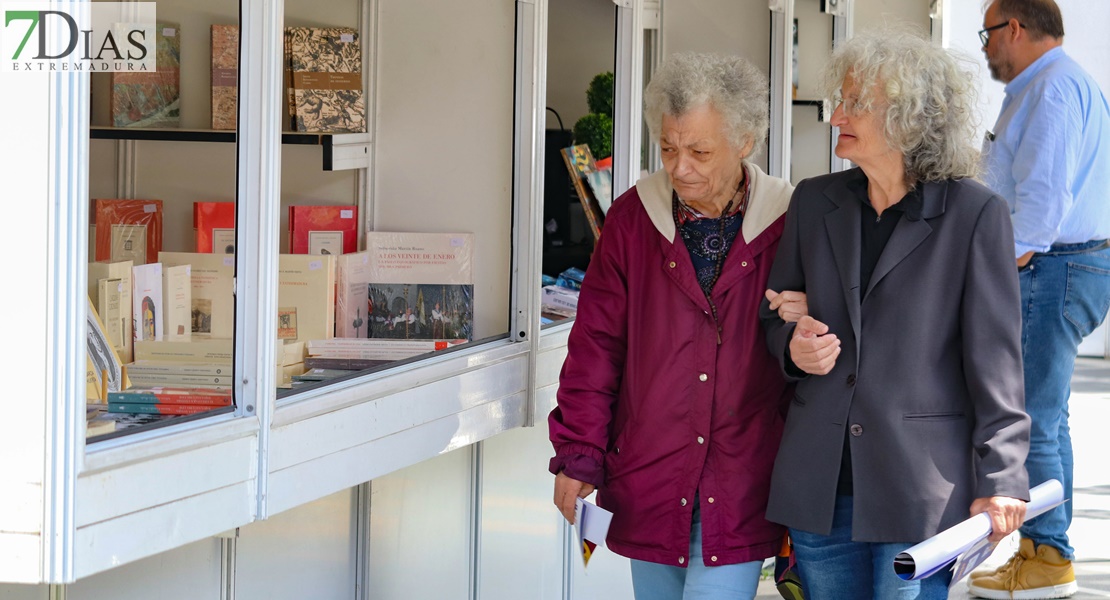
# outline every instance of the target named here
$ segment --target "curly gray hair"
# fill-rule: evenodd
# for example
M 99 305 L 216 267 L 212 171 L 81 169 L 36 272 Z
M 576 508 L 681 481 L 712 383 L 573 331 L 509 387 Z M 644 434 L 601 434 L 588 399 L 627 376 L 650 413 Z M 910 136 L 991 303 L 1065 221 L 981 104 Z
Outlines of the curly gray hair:
M 766 138 L 769 120 L 768 79 L 750 62 L 740 57 L 698 53 L 677 53 L 670 56 L 654 74 L 644 93 L 645 112 L 644 117 L 654 138 L 660 140 L 663 114 L 680 116 L 705 104 L 719 111 L 728 129 L 727 136 L 733 147 L 742 148 L 751 140 L 754 152 Z
M 860 95 L 853 108 L 853 112 L 882 111 L 884 136 L 890 147 L 902 153 L 908 183 L 977 176 L 979 165 L 979 150 L 973 145 L 977 124 L 976 112 L 977 90 L 969 62 L 907 31 L 866 33 L 848 40 L 834 52 L 824 75 L 824 86 L 830 97 L 838 97 L 845 78 L 851 76 L 859 87 Z

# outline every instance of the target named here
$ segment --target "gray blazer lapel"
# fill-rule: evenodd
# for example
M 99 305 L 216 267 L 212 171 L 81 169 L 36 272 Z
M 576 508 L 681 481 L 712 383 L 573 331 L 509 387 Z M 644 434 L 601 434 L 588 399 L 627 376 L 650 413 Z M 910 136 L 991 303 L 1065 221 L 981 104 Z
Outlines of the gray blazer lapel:
M 863 296 L 863 300 L 888 273 L 900 263 L 931 234 L 932 228 L 926 220 L 943 214 L 946 199 L 947 181 L 938 183 L 926 183 L 922 192 L 922 214 L 919 220 L 909 220 L 908 215 L 904 215 L 895 228 L 876 265 L 867 290 Z
M 856 340 L 859 340 L 861 323 L 859 286 L 860 288 L 861 233 L 860 229 L 861 211 L 860 204 L 842 180 L 840 182 L 826 189 L 825 194 L 839 207 L 825 215 L 825 225 L 831 244 L 833 255 L 837 266 L 845 301 Z

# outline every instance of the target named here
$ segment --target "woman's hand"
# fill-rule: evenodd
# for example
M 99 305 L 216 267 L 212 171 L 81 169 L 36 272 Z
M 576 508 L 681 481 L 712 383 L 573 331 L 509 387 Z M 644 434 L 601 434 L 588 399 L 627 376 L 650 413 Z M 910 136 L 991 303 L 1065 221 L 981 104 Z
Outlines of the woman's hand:
M 766 289 L 765 296 L 770 304 L 770 309 L 777 311 L 781 319 L 785 322 L 789 323 L 796 322 L 802 317 L 808 315 L 807 295 L 803 292 L 791 291 L 787 290 L 777 293 L 770 289 Z
M 992 542 L 999 542 L 1022 525 L 1026 511 L 1026 502 L 1014 498 L 1002 496 L 977 498 L 971 506 L 970 511 L 972 516 L 985 512 L 991 518 L 992 531 L 988 539 Z
M 569 523 L 574 525 L 576 498 L 587 498 L 595 489 L 594 485 L 571 478 L 562 471 L 556 475 L 554 493 L 554 503 Z
M 798 321 L 789 345 L 790 357 L 796 367 L 811 375 L 825 375 L 831 371 L 841 350 L 840 341 L 835 335 L 828 333 L 828 326 L 808 316 L 802 316 Z

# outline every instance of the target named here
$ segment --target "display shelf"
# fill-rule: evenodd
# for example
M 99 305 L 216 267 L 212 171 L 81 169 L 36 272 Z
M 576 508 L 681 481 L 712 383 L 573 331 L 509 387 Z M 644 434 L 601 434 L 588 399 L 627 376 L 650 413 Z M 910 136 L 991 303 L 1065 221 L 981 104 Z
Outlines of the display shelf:
M 370 147 L 370 134 L 364 133 L 282 132 L 282 145 L 317 145 L 323 148 L 322 168 L 326 171 L 354 169 L 369 167 Z M 160 128 L 156 129 L 138 128 L 90 127 L 90 139 L 191 142 L 232 143 L 236 141 L 237 131 L 230 130 Z

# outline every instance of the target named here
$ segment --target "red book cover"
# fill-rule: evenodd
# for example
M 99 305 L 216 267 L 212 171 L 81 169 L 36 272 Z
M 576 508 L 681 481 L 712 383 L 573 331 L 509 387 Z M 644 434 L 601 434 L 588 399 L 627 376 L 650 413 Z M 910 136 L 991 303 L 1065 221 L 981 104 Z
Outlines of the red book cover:
M 169 415 L 188 415 L 210 411 L 222 407 L 207 405 L 185 404 L 132 404 L 109 402 L 108 407 L 108 413 L 152 414 Z
M 231 390 L 227 389 L 220 390 L 196 388 L 151 387 L 153 388 L 133 388 L 116 392 L 111 392 L 108 399 L 110 403 L 137 404 L 173 405 L 175 404 L 217 406 L 229 406 L 232 402 Z
M 157 261 L 158 255 L 162 248 L 162 231 L 163 209 L 161 200 L 95 199 L 95 213 L 96 233 L 95 260 L 115 262 L 126 260 L 132 260 L 135 267 Z
M 195 253 L 235 254 L 235 202 L 194 202 L 193 211 L 193 216 L 195 235 Z
M 357 251 L 357 239 L 358 215 L 356 206 L 290 206 L 289 223 L 292 254 L 343 254 Z

